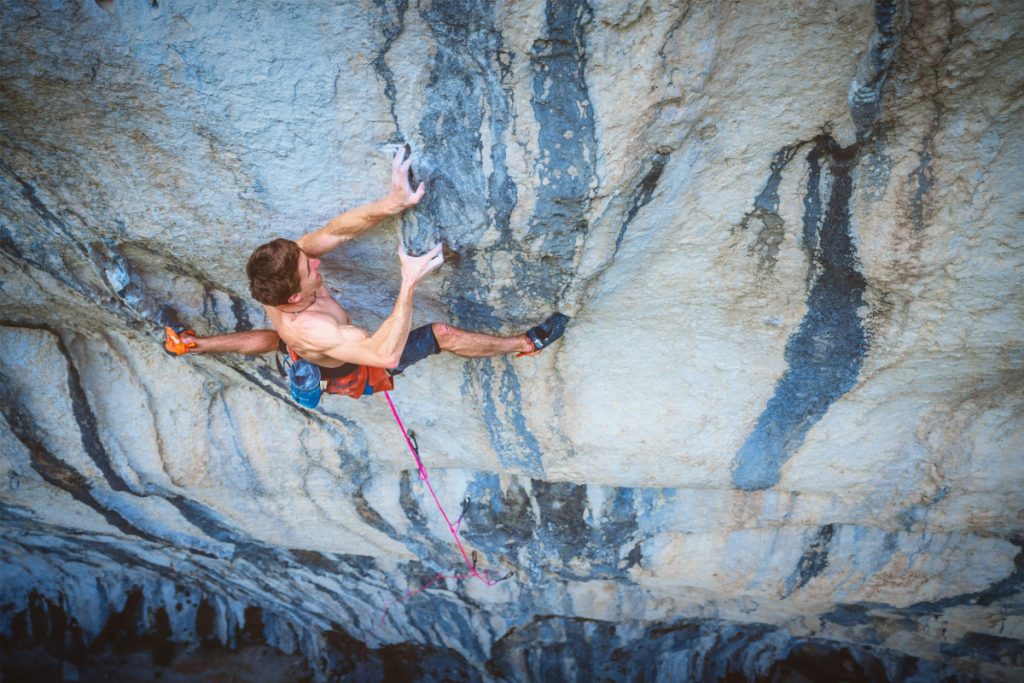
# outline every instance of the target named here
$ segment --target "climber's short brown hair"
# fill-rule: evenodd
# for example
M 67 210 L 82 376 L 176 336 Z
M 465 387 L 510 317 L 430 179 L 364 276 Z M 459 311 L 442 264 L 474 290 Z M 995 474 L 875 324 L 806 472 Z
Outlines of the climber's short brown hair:
M 272 306 L 279 306 L 287 303 L 288 298 L 300 290 L 300 278 L 298 272 L 298 263 L 301 250 L 295 241 L 279 238 L 255 248 L 247 263 L 246 270 L 252 296 L 261 303 Z

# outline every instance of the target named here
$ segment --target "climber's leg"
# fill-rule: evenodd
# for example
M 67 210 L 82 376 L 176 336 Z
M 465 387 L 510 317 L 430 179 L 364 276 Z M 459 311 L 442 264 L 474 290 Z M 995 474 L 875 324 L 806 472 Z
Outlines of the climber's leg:
M 556 312 L 542 323 L 521 334 L 508 337 L 467 331 L 445 323 L 434 323 L 414 329 L 410 333 L 398 367 L 389 372 L 393 375 L 399 374 L 411 365 L 443 350 L 465 358 L 481 358 L 515 353 L 526 355 L 538 352 L 562 336 L 569 318 Z
M 431 327 L 440 349 L 465 358 L 473 358 L 488 357 L 518 352 L 529 352 L 533 350 L 533 346 L 525 334 L 508 337 L 467 331 L 444 323 L 433 323 Z

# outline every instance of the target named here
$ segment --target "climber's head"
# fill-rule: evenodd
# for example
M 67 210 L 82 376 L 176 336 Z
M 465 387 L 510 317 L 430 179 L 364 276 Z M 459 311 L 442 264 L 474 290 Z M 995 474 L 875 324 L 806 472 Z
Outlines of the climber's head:
M 293 296 L 299 296 L 305 283 L 299 269 L 300 261 L 305 261 L 309 270 L 309 264 L 317 259 L 307 259 L 296 242 L 281 237 L 260 246 L 251 255 L 245 267 L 252 295 L 257 301 L 270 306 L 286 305 Z

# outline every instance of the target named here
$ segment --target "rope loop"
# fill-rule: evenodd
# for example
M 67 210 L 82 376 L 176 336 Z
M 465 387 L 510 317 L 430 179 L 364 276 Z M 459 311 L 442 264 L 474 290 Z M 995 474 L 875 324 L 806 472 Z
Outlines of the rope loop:
M 416 462 L 420 475 L 450 531 L 469 571 L 469 574 L 453 575 L 437 574 L 428 582 L 419 588 L 407 592 L 400 597 L 386 604 L 378 624 L 373 629 L 374 637 L 378 627 L 382 625 L 390 607 L 416 595 L 443 579 L 461 580 L 475 577 L 490 587 L 513 576 L 511 571 L 500 579 L 492 579 L 486 570 L 477 570 L 478 553 L 474 549 L 471 560 L 459 538 L 459 531 L 464 516 L 470 507 L 471 499 L 467 496 L 462 502 L 462 509 L 456 524 L 452 523 L 429 480 L 427 471 L 421 459 L 414 431 L 406 429 L 387 390 L 383 392 L 391 411 Z

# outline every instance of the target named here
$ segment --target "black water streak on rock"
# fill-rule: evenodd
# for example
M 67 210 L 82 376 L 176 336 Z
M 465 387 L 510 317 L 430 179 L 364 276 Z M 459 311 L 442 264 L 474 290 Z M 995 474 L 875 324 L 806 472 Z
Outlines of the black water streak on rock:
M 29 453 L 32 468 L 48 483 L 68 493 L 77 501 L 96 511 L 111 525 L 127 535 L 164 545 L 166 541 L 138 528 L 117 512 L 108 509 L 97 500 L 93 494 L 88 479 L 48 451 L 38 438 L 39 429 L 27 413 L 4 398 L 0 403 L 0 409 L 8 423 L 14 436 L 20 441 Z M 192 550 L 202 555 L 202 551 Z
M 778 213 L 779 201 L 778 193 L 783 171 L 804 142 L 782 147 L 774 156 L 770 166 L 770 176 L 764 187 L 754 201 L 754 208 L 744 216 L 739 227 L 742 232 L 750 229 L 754 220 L 760 224 L 754 243 L 750 245 L 748 253 L 759 255 L 758 271 L 770 273 L 776 264 L 780 245 L 784 238 L 784 222 Z
M 164 499 L 178 510 L 182 517 L 209 537 L 215 540 L 235 546 L 237 554 L 238 549 L 248 546 L 260 546 L 239 531 L 226 524 L 218 513 L 203 504 L 180 495 L 163 495 Z
M 540 236 L 544 243 L 543 254 L 526 253 L 523 240 L 513 238 L 510 221 L 519 193 L 508 171 L 505 146 L 512 120 L 511 67 L 515 56 L 503 48 L 492 4 L 481 0 L 435 3 L 421 11 L 438 49 L 430 65 L 426 104 L 418 129 L 424 145 L 421 174 L 431 189 L 416 212 L 417 234 L 405 237 L 419 252 L 440 239 L 460 256 L 447 280 L 443 300 L 459 324 L 476 329 L 495 329 L 512 320 L 519 326 L 538 317 L 537 307 L 550 308 L 572 275 L 576 246 L 586 227 L 585 216 L 593 173 L 594 133 L 584 75 L 583 28 L 591 13 L 584 3 L 550 3 L 546 10 L 546 37 L 536 42 L 529 58 L 535 69 L 533 107 L 540 126 L 539 146 L 545 156 L 538 161 L 538 172 L 547 184 L 540 186 L 537 208 L 526 229 L 530 238 Z M 512 262 L 514 285 L 496 285 L 489 271 L 495 252 Z M 485 229 L 498 233 L 484 252 L 475 247 Z M 480 157 L 488 154 L 491 170 L 485 178 Z M 484 149 L 481 130 L 486 130 L 491 147 Z
M 866 627 L 858 631 L 858 639 L 863 642 L 881 643 L 884 639 L 874 628 L 875 623 L 897 622 L 901 631 L 912 632 L 921 629 L 922 618 L 929 617 L 937 618 L 950 609 L 975 606 L 988 607 L 999 601 L 1019 598 L 1024 581 L 1024 548 L 1014 558 L 1014 568 L 1009 575 L 980 591 L 975 591 L 930 601 L 921 601 L 902 608 L 883 603 L 868 602 L 849 604 L 839 604 L 820 617 L 825 621 L 845 626 Z M 954 649 L 969 647 L 968 643 L 961 643 L 950 646 Z M 1010 541 L 1021 548 L 1020 539 Z M 984 652 L 978 652 L 979 657 L 989 656 Z M 963 656 L 976 656 L 967 654 Z
M 546 548 L 555 551 L 560 559 L 564 562 L 576 557 L 584 556 L 591 530 L 585 519 L 587 500 L 586 486 L 567 482 L 549 482 L 532 478 L 531 483 L 534 496 L 539 506 L 539 534 Z
M 370 505 L 365 496 L 363 487 L 359 487 L 352 496 L 354 506 L 361 519 L 373 528 L 384 533 L 391 538 L 398 539 L 397 531 Z
M 625 563 L 625 569 L 629 569 L 638 566 L 642 566 L 643 555 L 640 542 L 637 542 L 627 555 Z
M 514 431 L 514 441 L 519 462 L 530 473 L 539 474 L 543 473 L 542 453 L 540 443 L 527 426 L 526 419 L 521 408 L 523 401 L 522 391 L 518 376 L 513 366 L 509 360 L 505 359 L 499 390 L 499 395 L 503 408 L 507 411 L 506 422 Z
M 281 387 L 279 391 L 275 391 L 269 387 L 255 375 L 242 368 L 242 364 L 230 364 L 231 367 L 244 379 L 254 387 L 259 389 L 272 398 L 286 402 L 297 410 L 301 410 L 301 407 L 293 401 L 287 391 L 287 386 L 283 385 L 285 381 L 278 375 L 270 374 L 271 384 Z M 260 368 L 260 374 L 265 376 L 264 368 Z
M 754 429 L 734 458 L 733 484 L 748 491 L 769 488 L 779 481 L 782 464 L 801 446 L 808 431 L 825 414 L 831 405 L 854 386 L 870 342 L 857 309 L 863 306 L 866 283 L 858 268 L 856 250 L 851 234 L 850 201 L 852 193 L 852 173 L 859 160 L 861 150 L 871 145 L 881 113 L 881 97 L 889 69 L 895 60 L 909 12 L 906 0 L 875 0 L 875 29 L 870 39 L 868 54 L 860 63 L 849 96 L 849 108 L 857 130 L 857 142 L 843 149 L 828 134 L 817 137 L 807 158 L 810 172 L 804 203 L 803 247 L 810 258 L 808 310 L 798 329 L 787 342 L 785 357 L 788 367 Z M 833 180 L 824 214 L 820 195 L 822 175 L 826 169 Z M 771 178 L 762 195 L 770 203 Z
M 816 145 L 806 157 L 809 171 L 808 176 L 807 190 L 803 199 L 804 211 L 802 221 L 802 249 L 812 258 L 812 266 L 816 265 L 813 258 L 819 247 L 818 235 L 821 229 L 824 213 L 822 209 L 821 187 L 823 164 L 825 153 L 820 144 Z M 812 287 L 814 281 L 818 274 L 813 266 L 808 272 L 807 279 L 808 290 Z
M 453 252 L 445 258 L 455 273 L 447 278 L 443 301 L 460 324 L 478 329 L 496 329 L 507 312 L 493 310 L 494 282 L 488 275 L 490 253 L 501 250 L 517 262 L 523 259 L 520 245 L 511 238 L 510 218 L 519 196 L 507 168 L 505 143 L 512 120 L 510 63 L 513 56 L 503 49 L 501 35 L 495 24 L 495 5 L 485 0 L 460 0 L 456 2 L 434 3 L 420 10 L 437 48 L 431 63 L 425 104 L 417 130 L 424 144 L 420 173 L 430 189 L 416 211 L 417 233 L 405 239 L 420 252 L 440 240 Z M 495 230 L 499 237 L 484 254 L 476 248 L 484 231 Z M 485 177 L 482 159 L 486 155 L 490 158 L 490 174 Z M 487 131 L 491 146 L 485 150 L 482 129 Z
M 426 531 L 427 520 L 414 495 L 412 489 L 412 476 L 409 470 L 403 470 L 401 474 L 400 485 L 400 494 L 399 503 L 404 513 L 413 525 Z
M 669 155 L 662 153 L 658 153 L 651 158 L 648 164 L 648 169 L 639 184 L 635 189 L 630 200 L 630 204 L 616 239 L 612 257 L 617 254 L 628 228 L 640 210 L 650 202 L 666 165 Z
M 18 325 L 19 327 L 49 332 L 54 338 L 55 344 L 67 363 L 69 396 L 76 423 L 79 428 L 84 451 L 97 466 L 111 490 L 142 498 L 146 495 L 132 490 L 125 481 L 112 467 L 109 457 L 99 438 L 96 418 L 90 407 L 79 373 L 59 332 L 43 325 L 30 326 Z M 92 486 L 85 477 L 48 452 L 33 434 L 39 433 L 30 418 L 20 409 L 4 400 L 4 412 L 9 420 L 13 417 L 30 426 L 23 433 L 52 460 L 47 466 L 48 471 L 56 473 L 55 466 L 64 472 L 57 479 L 72 483 L 73 489 L 64 488 L 82 502 L 113 516 L 132 529 L 132 534 L 163 543 L 169 542 L 139 529 L 126 520 L 118 513 L 108 510 L 91 493 Z M 183 517 L 213 539 L 232 544 L 244 552 L 259 546 L 244 538 L 222 522 L 214 512 L 202 504 L 179 495 L 162 495 Z M 192 547 L 191 551 L 212 556 L 207 552 Z M 11 327 L 7 322 L 3 321 L 0 326 Z M 124 531 L 124 527 L 113 524 Z
M 592 510 L 588 521 L 588 485 L 551 484 L 538 487 L 534 481 L 534 491 L 541 514 L 540 539 L 547 554 L 552 543 L 558 550 L 558 555 L 563 562 L 572 558 L 564 553 L 573 553 L 587 570 L 580 572 L 567 568 L 559 569 L 557 573 L 568 577 L 621 579 L 630 565 L 630 556 L 639 561 L 639 547 L 634 547 L 625 553 L 638 529 L 637 515 L 634 503 L 634 490 L 626 487 L 615 488 L 613 495 L 602 505 L 599 515 Z M 576 518 L 581 508 L 581 517 Z
M 879 603 L 859 603 L 849 604 L 839 603 L 831 610 L 821 615 L 822 621 L 838 624 L 842 626 L 862 626 L 872 623 L 872 616 L 867 613 L 872 609 L 883 609 L 889 606 Z
M 293 548 L 288 551 L 295 562 L 303 567 L 311 569 L 322 575 L 333 575 L 338 567 L 339 563 L 337 559 L 332 559 L 322 552 L 303 549 Z
M 546 35 L 533 43 L 530 60 L 533 71 L 533 111 L 539 126 L 538 145 L 541 155 L 537 165 L 539 179 L 535 209 L 529 223 L 527 239 L 539 236 L 543 238 L 542 254 L 523 269 L 519 278 L 535 300 L 553 304 L 572 277 L 576 247 L 588 230 L 587 213 L 591 203 L 597 149 L 592 107 L 586 83 L 586 29 L 592 18 L 592 11 L 587 0 L 549 0 L 545 5 Z
M 462 535 L 476 547 L 500 553 L 528 544 L 535 539 L 536 522 L 529 493 L 515 480 L 510 482 L 505 491 L 501 490 L 499 477 L 495 474 L 479 474 L 469 488 L 471 503 L 465 514 Z
M 792 592 L 805 586 L 809 581 L 823 572 L 829 563 L 829 549 L 836 527 L 832 524 L 821 526 L 818 532 L 805 549 L 797 564 L 794 574 L 787 579 L 785 591 L 782 598 L 788 597 Z
M 633 488 L 620 487 L 615 489 L 610 505 L 604 506 L 597 527 L 591 531 L 591 546 L 588 550 L 587 556 L 595 572 L 599 572 L 609 577 L 622 575 L 622 571 L 639 561 L 639 551 L 637 547 L 632 548 L 626 558 L 622 558 L 622 549 L 626 547 L 639 529 Z M 637 554 L 635 561 L 630 558 Z
M 97 554 L 113 565 L 144 569 L 165 580 L 177 583 L 187 575 L 192 582 L 196 575 L 205 576 L 203 592 L 211 589 L 234 602 L 249 602 L 262 599 L 270 601 L 274 609 L 286 615 L 294 612 L 287 597 L 291 580 L 297 566 L 314 575 L 335 580 L 342 578 L 356 585 L 367 581 L 377 571 L 374 559 L 355 555 L 338 556 L 336 564 L 312 551 L 290 550 L 252 542 L 242 547 L 244 551 L 231 558 L 231 565 L 223 564 L 220 571 L 207 563 L 192 564 L 189 557 L 175 557 L 176 547 L 164 545 L 174 563 L 170 567 L 157 565 L 127 552 L 109 542 L 102 542 L 82 537 L 77 530 L 65 530 L 27 520 L 14 527 L 28 531 L 36 536 L 57 537 L 64 539 L 69 548 L 56 549 L 49 547 L 43 550 L 21 544 L 29 552 L 45 553 L 47 558 L 60 557 L 75 548 L 74 560 L 92 561 L 82 553 L 86 551 Z M 231 596 L 227 579 L 233 571 L 242 571 L 257 585 L 252 595 Z M 361 594 L 357 587 L 344 594 L 337 594 L 320 587 L 330 601 L 334 601 Z M 346 604 L 338 603 L 352 619 L 356 618 Z M 293 614 L 295 623 L 303 623 L 303 614 Z M 182 574 L 175 573 L 174 564 L 184 568 Z M 252 570 L 239 562 L 247 563 L 251 567 L 260 571 L 253 575 Z M 260 577 L 270 579 L 260 586 Z M 298 584 L 291 583 L 294 590 Z
M 421 564 L 430 567 L 433 572 L 449 573 L 453 568 L 463 564 L 463 560 L 448 530 L 444 530 L 435 536 L 430 524 L 432 514 L 440 516 L 428 494 L 423 494 L 427 497 L 429 508 L 426 512 L 422 509 L 412 487 L 419 486 L 426 490 L 426 484 L 422 483 L 417 470 L 403 470 L 399 484 L 399 503 L 414 532 L 401 536 L 392 529 L 392 537 L 400 541 L 419 558 L 419 562 L 409 564 L 411 572 Z M 449 510 L 449 515 L 454 526 L 456 518 Z M 431 581 L 433 574 L 420 584 Z M 411 578 L 410 584 L 415 583 L 416 578 Z
M 40 245 L 37 234 L 45 231 L 31 231 L 33 240 L 31 247 L 38 248 L 25 250 L 17 246 L 14 234 L 4 226 L 4 238 L 0 243 L 6 253 L 16 260 L 21 260 L 47 273 L 73 291 L 89 296 L 92 293 L 70 274 L 74 272 L 68 265 L 58 245 L 50 244 Z M 10 177 L 20 188 L 20 196 L 28 202 L 30 208 L 57 239 L 64 238 L 77 251 L 83 256 L 87 255 L 86 249 L 80 244 L 64 221 L 51 212 L 38 197 L 35 187 L 23 179 L 5 162 L 0 159 L 0 171 Z M 43 260 L 26 255 L 26 251 L 41 256 Z
M 67 387 L 74 419 L 79 431 L 81 442 L 85 452 L 101 472 L 111 490 L 121 492 L 132 492 L 126 482 L 114 469 L 99 437 L 96 417 L 92 410 L 82 383 L 80 375 L 60 334 L 52 328 L 41 324 L 27 324 L 4 320 L 0 322 L 1 327 L 29 329 L 47 332 L 52 336 L 56 347 L 65 360 L 67 372 Z
M 491 446 L 496 452 L 503 467 L 507 469 L 506 460 L 508 456 L 508 448 L 504 442 L 501 426 L 503 422 L 498 418 L 497 407 L 493 391 L 493 361 L 486 359 L 475 363 L 478 365 L 482 396 L 481 407 L 485 426 Z M 466 363 L 464 373 L 470 373 L 470 363 Z
M 499 457 L 503 467 L 507 469 L 518 468 L 530 474 L 541 475 L 543 471 L 542 451 L 539 442 L 527 426 L 525 416 L 521 411 L 522 399 L 521 386 L 513 368 L 507 360 L 485 359 L 477 362 L 482 391 L 482 412 L 490 443 Z M 494 387 L 494 363 L 504 364 L 498 388 Z
M 249 318 L 245 303 L 238 297 L 232 295 L 230 296 L 232 312 L 236 321 L 234 331 L 245 331 L 253 329 L 253 324 Z
M 4 161 L 0 161 L 0 170 L 12 178 L 21 188 L 21 196 L 26 200 L 33 211 L 50 230 L 60 233 L 85 256 L 85 250 L 79 243 L 65 222 L 55 215 L 39 198 L 35 187 L 19 175 Z
M 311 575 L 343 585 L 341 591 L 318 584 L 315 589 L 319 594 L 317 600 L 335 604 L 344 614 L 346 623 L 355 624 L 362 618 L 352 604 L 359 601 L 367 605 L 373 605 L 378 595 L 365 592 L 364 587 L 384 585 L 389 588 L 389 575 L 381 571 L 372 557 L 348 554 L 329 555 L 314 551 L 295 549 L 288 551 L 268 546 L 267 555 L 276 559 L 276 563 L 266 562 L 259 566 L 265 573 L 274 575 L 278 579 L 287 579 L 299 568 Z M 304 612 L 300 610 L 290 610 L 290 591 L 300 590 L 299 584 L 295 583 L 290 588 L 278 589 L 275 593 L 281 601 L 273 608 L 285 614 L 290 614 L 297 623 L 302 623 Z M 304 587 L 300 589 L 309 592 L 308 588 Z
M 283 379 L 281 375 L 276 369 L 266 365 L 259 365 L 256 369 L 256 376 L 252 376 L 252 381 L 264 391 L 271 394 L 275 398 L 283 398 L 270 390 L 262 388 L 262 384 L 280 385 Z
M 89 537 L 83 536 L 81 530 L 42 522 L 32 516 L 34 511 L 17 508 L 0 503 L 0 512 L 6 528 L 18 531 L 18 536 L 23 535 L 38 538 L 57 538 L 67 546 L 74 546 L 74 553 L 70 553 L 71 548 L 48 546 L 40 548 L 18 541 L 15 535 L 6 536 L 10 542 L 16 543 L 27 553 L 37 553 L 51 559 L 55 557 L 79 560 L 83 559 L 82 553 L 88 551 L 108 558 L 112 564 L 126 567 L 142 569 L 171 580 L 175 578 L 167 567 L 153 563 L 144 557 L 127 552 L 118 544 L 122 544 L 134 550 L 137 546 L 131 541 L 126 542 L 115 536 L 99 536 Z M 163 542 L 163 548 L 170 548 L 167 544 Z M 147 553 L 151 548 L 143 548 Z
M 294 410 L 303 412 L 309 420 L 317 423 L 322 427 L 334 429 L 327 418 L 338 421 L 347 431 L 345 445 L 350 447 L 339 459 L 343 470 L 349 481 L 357 485 L 366 479 L 369 473 L 370 456 L 363 429 L 357 421 L 335 410 L 335 408 L 342 409 L 348 398 L 325 394 L 317 411 L 308 410 L 300 406 L 291 399 L 286 384 L 286 380 L 274 371 L 263 365 L 259 366 L 256 375 L 245 368 L 253 366 L 253 361 L 233 359 L 227 356 L 219 361 L 231 368 L 250 384 L 276 400 L 283 401 Z
M 824 415 L 831 405 L 855 385 L 869 342 L 859 310 L 864 304 L 865 280 L 859 270 L 850 222 L 851 172 L 856 160 L 857 146 L 842 148 L 829 136 L 820 136 L 807 157 L 811 172 L 805 201 L 804 242 L 815 276 L 807 300 L 807 312 L 798 329 L 787 342 L 785 358 L 788 367 L 751 434 L 734 457 L 733 485 L 746 490 L 767 489 L 778 481 L 783 463 L 801 446 L 807 433 Z M 816 212 L 822 207 L 818 198 L 820 174 L 825 166 L 833 178 L 827 205 L 823 217 Z
M 910 214 L 911 222 L 915 235 L 920 236 L 925 227 L 925 198 L 934 185 L 934 175 L 931 168 L 931 163 L 934 151 L 934 138 L 938 131 L 940 118 L 937 114 L 933 119 L 928 132 L 922 142 L 922 146 L 919 152 L 919 162 L 917 166 L 910 174 L 910 179 L 915 187 L 910 199 Z
M 490 558 L 498 557 L 534 581 L 541 579 L 544 570 L 568 577 L 605 578 L 624 577 L 627 569 L 640 561 L 639 545 L 627 551 L 638 528 L 634 489 L 619 488 L 604 496 L 605 502 L 600 511 L 588 511 L 587 486 L 567 483 L 552 483 L 532 478 L 529 492 L 515 479 L 506 483 L 504 492 L 499 477 L 493 474 L 479 474 L 466 489 L 471 501 L 465 516 L 461 535 Z M 566 563 L 575 559 L 581 570 L 566 568 Z
M 479 473 L 468 485 L 466 495 L 471 500 L 465 511 L 460 534 L 470 544 L 488 558 L 488 565 L 494 569 L 496 559 L 528 574 L 531 580 L 540 580 L 538 557 L 542 554 L 537 534 L 537 524 L 530 495 L 516 479 L 511 479 L 503 492 L 500 477 L 493 473 Z M 525 564 L 520 567 L 520 560 Z
M 83 386 L 80 375 L 60 335 L 50 329 L 55 338 L 57 346 L 67 363 L 68 390 L 74 417 L 80 433 L 82 443 L 86 453 L 101 471 L 107 483 L 113 491 L 131 492 L 130 487 L 112 466 L 110 459 L 100 439 L 96 416 L 92 409 Z
M 777 215 L 779 204 L 779 188 L 782 178 L 782 172 L 795 155 L 803 142 L 782 147 L 774 156 L 770 166 L 770 176 L 763 189 L 755 199 L 754 208 Z
M 547 2 L 545 6 L 546 36 L 535 41 L 531 51 L 531 63 L 534 72 L 532 106 L 540 127 L 538 143 L 543 156 L 539 168 L 541 182 L 539 186 L 538 207 L 530 224 L 530 234 L 544 236 L 548 248 L 565 246 L 557 243 L 571 241 L 575 247 L 575 235 L 562 233 L 561 226 L 568 226 L 569 230 L 586 232 L 585 216 L 593 173 L 593 161 L 587 158 L 594 153 L 594 129 L 585 75 L 586 69 L 585 30 L 593 15 L 587 1 L 570 0 L 565 2 Z M 570 166 L 576 166 L 577 173 L 570 173 Z
M 387 0 L 375 0 L 374 4 L 381 11 L 381 18 L 377 21 L 378 29 L 383 35 L 384 39 L 381 47 L 373 61 L 374 70 L 384 83 L 384 95 L 389 103 L 391 116 L 396 128 L 389 142 L 396 143 L 401 142 L 402 138 L 396 108 L 396 101 L 397 91 L 394 80 L 394 75 L 387 63 L 386 57 L 394 43 L 404 30 L 404 16 L 408 8 L 408 0 L 398 0 L 394 2 Z
M 42 269 L 42 264 L 30 258 L 23 253 L 15 241 L 14 236 L 6 226 L 0 226 L 0 251 L 6 254 L 14 261 L 24 261 L 29 263 L 39 269 Z
M 239 361 L 227 355 L 220 360 L 249 383 L 274 399 L 284 402 L 295 410 L 303 412 L 309 420 L 332 430 L 329 420 L 336 420 L 349 432 L 345 436 L 354 443 L 346 444 L 353 447 L 340 461 L 349 480 L 357 484 L 365 479 L 369 470 L 370 455 L 362 427 L 357 421 L 338 412 L 328 412 L 328 408 L 335 406 L 344 407 L 344 401 L 351 400 L 338 396 L 324 395 L 318 408 L 319 412 L 301 407 L 291 399 L 287 386 L 287 379 L 278 372 L 263 364 L 257 364 L 256 375 L 247 369 L 255 364 L 250 357 L 238 357 L 248 359 Z
M 906 0 L 875 0 L 875 30 L 870 38 L 869 51 L 858 67 L 854 82 L 849 94 L 849 109 L 857 130 L 857 142 L 862 142 L 873 134 L 877 122 L 881 114 L 882 93 L 890 68 L 894 62 L 901 42 L 903 29 L 909 18 L 909 8 Z
M 916 617 L 925 614 L 937 614 L 952 607 L 971 605 L 979 605 L 986 607 L 1000 600 L 1019 595 L 1024 585 L 1024 547 L 1015 557 L 1013 571 L 1006 577 L 993 583 L 981 591 L 975 591 L 932 601 L 921 601 L 900 609 L 898 612 Z

